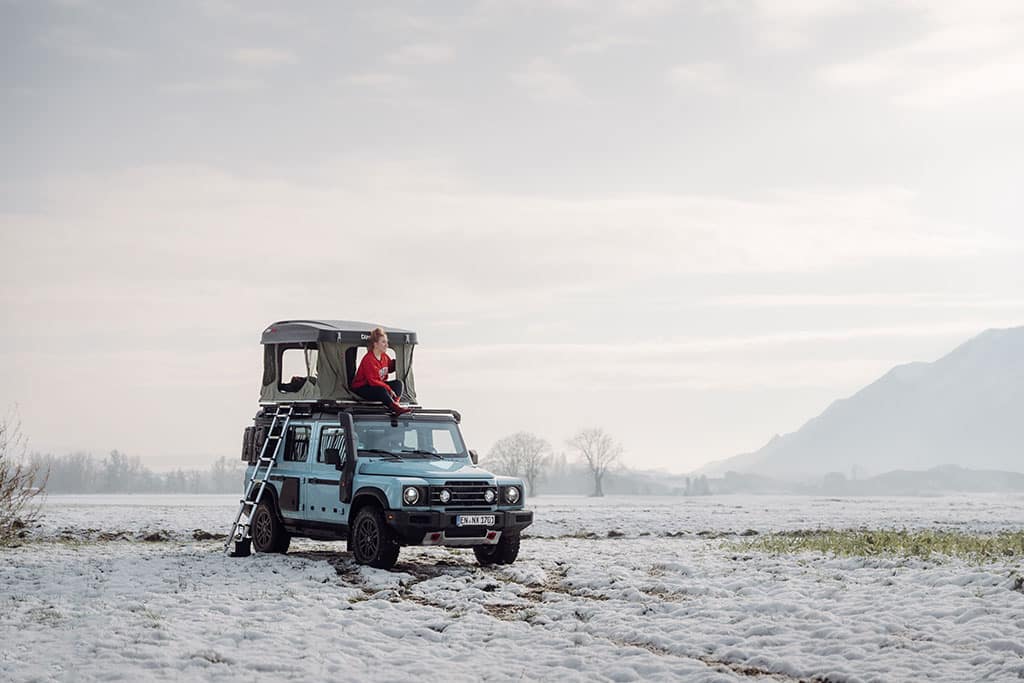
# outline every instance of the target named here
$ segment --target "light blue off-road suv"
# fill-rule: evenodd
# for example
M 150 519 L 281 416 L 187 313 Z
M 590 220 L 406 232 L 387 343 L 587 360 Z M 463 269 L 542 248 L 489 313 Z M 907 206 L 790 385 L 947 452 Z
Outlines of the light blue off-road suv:
M 396 563 L 402 545 L 426 545 L 472 547 L 480 565 L 511 564 L 518 557 L 521 531 L 533 522 L 533 512 L 524 508 L 525 486 L 521 479 L 497 476 L 477 466 L 477 455 L 466 447 L 459 428 L 460 416 L 457 411 L 420 409 L 399 417 L 392 416 L 381 405 L 265 404 L 245 433 L 242 456 L 248 463 L 246 496 L 232 535 L 235 555 L 247 555 L 252 548 L 261 553 L 285 553 L 293 536 L 325 540 L 346 540 L 356 562 L 389 569 Z

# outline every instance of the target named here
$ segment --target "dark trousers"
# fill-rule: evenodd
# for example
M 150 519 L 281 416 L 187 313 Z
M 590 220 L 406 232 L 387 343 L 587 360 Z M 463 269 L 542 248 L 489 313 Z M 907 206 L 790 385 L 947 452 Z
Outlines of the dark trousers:
M 385 405 L 391 407 L 393 403 L 386 389 L 379 386 L 367 385 L 359 388 L 353 388 L 352 391 L 360 397 L 369 401 L 378 401 Z M 394 380 L 386 383 L 400 399 L 404 390 L 404 383 L 400 380 Z

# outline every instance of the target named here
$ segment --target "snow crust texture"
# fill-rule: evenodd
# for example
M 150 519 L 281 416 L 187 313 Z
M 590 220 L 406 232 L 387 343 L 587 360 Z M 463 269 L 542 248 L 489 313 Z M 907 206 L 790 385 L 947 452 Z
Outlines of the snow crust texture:
M 736 550 L 739 534 L 824 527 L 951 528 L 985 533 L 1024 526 L 1024 500 L 1000 498 L 883 499 L 711 498 L 698 502 L 655 498 L 537 499 L 537 522 L 514 566 L 482 569 L 468 550 L 405 548 L 394 572 L 356 566 L 342 544 L 295 540 L 289 554 L 234 559 L 224 556 L 218 539 L 234 515 L 233 499 L 213 496 L 190 499 L 97 498 L 50 499 L 44 524 L 29 543 L 0 551 L 0 680 L 246 680 L 463 681 L 494 680 L 607 681 L 816 681 L 1017 680 L 1024 677 L 1024 595 L 1016 562 L 973 564 L 961 559 L 839 558 L 811 554 L 778 556 Z

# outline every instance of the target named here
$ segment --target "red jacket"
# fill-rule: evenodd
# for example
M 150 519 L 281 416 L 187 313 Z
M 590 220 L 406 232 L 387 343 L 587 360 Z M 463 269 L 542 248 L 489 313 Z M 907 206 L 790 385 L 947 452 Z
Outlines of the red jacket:
M 389 388 L 386 382 L 388 374 L 395 370 L 395 360 L 383 353 L 379 362 L 371 350 L 364 356 L 353 378 L 351 385 L 353 389 L 368 386 L 378 386 Z

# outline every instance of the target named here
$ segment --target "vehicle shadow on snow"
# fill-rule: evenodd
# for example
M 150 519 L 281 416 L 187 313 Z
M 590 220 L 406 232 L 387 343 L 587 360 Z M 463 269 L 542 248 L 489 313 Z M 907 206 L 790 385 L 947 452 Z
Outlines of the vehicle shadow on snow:
M 326 562 L 331 565 L 339 576 L 349 579 L 356 583 L 362 582 L 363 572 L 379 572 L 385 575 L 411 575 L 416 583 L 445 575 L 483 575 L 489 573 L 486 569 L 479 566 L 471 557 L 465 559 L 450 557 L 437 558 L 429 557 L 404 556 L 389 570 L 374 569 L 357 563 L 348 551 L 309 550 L 290 550 L 288 556 L 297 557 Z

